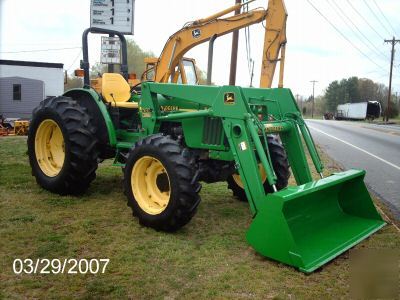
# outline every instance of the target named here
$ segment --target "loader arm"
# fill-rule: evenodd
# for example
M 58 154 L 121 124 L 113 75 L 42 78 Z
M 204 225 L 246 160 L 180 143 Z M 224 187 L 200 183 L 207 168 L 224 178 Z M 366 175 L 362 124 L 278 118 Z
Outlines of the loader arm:
M 232 86 L 202 86 L 150 83 L 145 83 L 142 90 L 144 97 L 141 103 L 143 108 L 155 114 L 144 118 L 150 123 L 194 119 L 198 123 L 200 118 L 209 117 L 220 119 L 227 145 L 242 180 L 253 218 L 246 235 L 247 242 L 260 254 L 298 268 L 304 272 L 312 272 L 383 227 L 385 223 L 377 211 L 363 181 L 365 170 L 350 170 L 334 174 L 314 181 L 306 156 L 307 149 L 317 172 L 322 172 L 322 165 L 311 137 L 302 117 L 293 95 L 289 89 L 281 88 L 261 89 Z M 267 143 L 261 132 L 279 134 L 287 153 L 292 171 L 297 184 L 272 193 L 265 191 L 258 167 L 260 162 L 264 168 L 270 185 L 274 185 L 275 179 L 272 163 L 265 150 Z M 158 110 L 158 95 L 188 100 L 205 106 L 204 109 L 188 112 L 178 112 L 166 114 Z M 273 120 L 266 119 L 260 120 L 257 115 L 260 111 L 260 106 L 264 106 L 269 116 L 273 116 Z M 183 128 L 184 135 L 196 135 L 193 129 L 187 130 Z
M 280 60 L 281 62 L 280 87 L 282 84 L 283 79 L 284 51 L 284 47 L 282 53 L 281 60 L 279 59 L 280 48 L 286 44 L 286 36 L 285 32 L 287 15 L 283 0 L 269 0 L 268 10 L 260 9 L 253 10 L 225 18 L 219 18 L 239 8 L 245 4 L 238 4 L 206 18 L 195 21 L 188 24 L 171 36 L 168 40 L 157 62 L 155 78 L 155 82 L 168 83 L 172 74 L 174 74 L 182 59 L 186 52 L 197 45 L 208 41 L 214 36 L 221 36 L 242 28 L 265 21 L 266 25 L 264 43 L 264 49 L 262 59 L 261 81 L 260 83 L 261 87 L 271 87 L 273 76 L 275 71 L 276 63 Z M 171 82 L 177 83 L 178 77 L 175 75 Z

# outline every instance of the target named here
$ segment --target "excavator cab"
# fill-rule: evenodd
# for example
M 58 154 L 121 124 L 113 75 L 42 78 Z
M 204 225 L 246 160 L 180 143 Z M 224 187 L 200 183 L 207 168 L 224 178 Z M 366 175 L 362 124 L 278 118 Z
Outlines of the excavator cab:
M 198 74 L 198 70 L 195 59 L 191 58 L 183 57 L 181 61 L 171 74 L 169 81 L 170 82 L 181 84 L 197 85 L 199 82 Z M 156 70 L 157 68 L 158 58 L 153 57 L 149 57 L 144 60 L 146 65 L 146 69 L 142 75 L 141 78 L 142 81 L 153 81 L 155 78 Z
M 199 84 L 199 80 L 197 74 L 197 69 L 195 59 L 191 58 L 183 58 L 181 63 L 177 69 L 179 73 L 178 80 L 177 78 L 177 83 L 187 84 L 191 85 L 195 85 Z M 172 76 L 173 79 L 176 76 Z
M 156 67 L 158 58 L 154 57 L 146 57 L 144 60 L 146 67 L 146 68 L 141 77 L 141 80 L 144 81 L 152 81 L 154 80 L 155 72 Z

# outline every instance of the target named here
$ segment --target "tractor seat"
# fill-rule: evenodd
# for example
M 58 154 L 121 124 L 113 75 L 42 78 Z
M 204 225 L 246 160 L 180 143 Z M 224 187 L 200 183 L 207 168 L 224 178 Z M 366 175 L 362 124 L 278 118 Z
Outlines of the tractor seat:
M 102 77 L 102 95 L 106 102 L 110 104 L 115 107 L 132 108 L 138 108 L 138 103 L 134 102 L 128 102 L 131 96 L 129 84 L 126 81 L 120 74 L 116 73 L 104 73 Z

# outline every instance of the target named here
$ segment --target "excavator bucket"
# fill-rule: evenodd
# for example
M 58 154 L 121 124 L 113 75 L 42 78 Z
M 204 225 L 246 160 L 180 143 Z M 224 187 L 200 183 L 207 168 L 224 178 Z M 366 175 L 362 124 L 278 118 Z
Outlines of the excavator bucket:
M 364 183 L 365 171 L 355 170 L 351 170 L 341 173 L 337 173 L 323 179 L 305 184 L 300 186 L 290 187 L 275 193 L 267 195 L 265 200 L 257 208 L 257 213 L 247 233 L 247 239 L 257 252 L 272 259 L 294 266 L 304 272 L 308 273 L 313 271 L 355 245 L 375 232 L 385 225 L 375 207 Z

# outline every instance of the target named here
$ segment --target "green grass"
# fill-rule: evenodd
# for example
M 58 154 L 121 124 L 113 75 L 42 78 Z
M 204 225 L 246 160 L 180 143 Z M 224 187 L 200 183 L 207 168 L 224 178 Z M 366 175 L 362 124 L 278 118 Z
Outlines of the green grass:
M 312 119 L 321 120 L 323 119 L 323 115 L 314 115 L 312 118 L 311 114 L 307 114 L 302 116 L 304 117 L 302 118 L 307 119 Z
M 400 126 L 400 113 L 398 116 L 389 120 L 390 122 L 394 122 L 395 124 L 399 124 Z
M 129 298 L 138 299 L 161 298 L 179 299 L 184 298 L 213 298 L 304 299 L 347 298 L 349 290 L 349 253 L 347 252 L 311 275 L 305 275 L 288 266 L 261 257 L 246 243 L 244 234 L 251 221 L 248 205 L 234 199 L 224 183 L 204 185 L 201 194 L 203 200 L 196 215 L 190 223 L 177 233 L 171 234 L 162 233 L 140 226 L 127 206 L 123 192 L 121 170 L 106 162 L 99 167 L 97 178 L 87 193 L 81 197 L 57 196 L 39 188 L 31 175 L 26 152 L 26 139 L 22 137 L 0 138 L 0 298 L 71 298 L 96 299 L 109 298 L 120 299 Z M 12 263 L 15 258 L 111 258 L 105 274 L 89 275 L 15 275 L 12 271 Z M 387 248 L 398 249 L 400 245 L 400 236 L 393 226 L 388 225 L 356 248 Z M 324 157 L 329 170 L 325 173 L 338 169 L 336 165 Z

